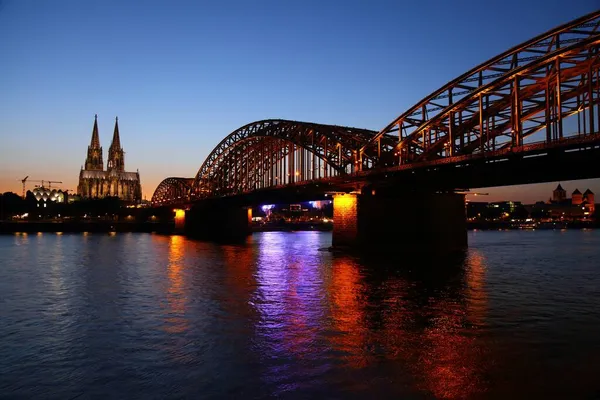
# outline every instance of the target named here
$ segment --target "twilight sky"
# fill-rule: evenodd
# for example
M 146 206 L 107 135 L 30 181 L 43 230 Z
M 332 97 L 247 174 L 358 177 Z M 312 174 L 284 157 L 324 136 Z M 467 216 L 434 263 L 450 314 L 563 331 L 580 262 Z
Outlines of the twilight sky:
M 352 126 L 380 130 L 415 102 L 472 67 L 536 35 L 596 9 L 598 0 L 509 0 L 498 2 L 465 0 L 449 1 L 260 1 L 200 1 L 0 0 L 0 192 L 21 190 L 20 178 L 63 181 L 63 189 L 76 190 L 78 176 L 91 136 L 94 114 L 98 114 L 100 137 L 106 163 L 115 117 L 119 116 L 121 142 L 126 153 L 125 168 L 131 171 L 140 170 L 144 196 L 149 199 L 159 182 L 167 176 L 194 176 L 207 154 L 230 132 L 249 122 L 271 117 Z M 547 199 L 556 183 L 480 190 L 491 194 L 481 200 L 521 200 L 528 202 Z M 562 182 L 567 191 L 590 188 L 600 194 L 600 181 Z

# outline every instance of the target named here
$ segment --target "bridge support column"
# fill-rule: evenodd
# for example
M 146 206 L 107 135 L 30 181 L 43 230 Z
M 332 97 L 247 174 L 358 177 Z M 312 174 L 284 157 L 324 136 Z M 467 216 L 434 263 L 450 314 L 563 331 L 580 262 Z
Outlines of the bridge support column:
M 214 201 L 194 205 L 185 215 L 185 234 L 190 237 L 204 240 L 227 241 L 236 241 L 245 239 L 251 233 L 250 224 L 252 216 L 252 212 L 251 208 L 240 206 L 236 204 L 230 204 L 225 201 Z
M 334 219 L 334 227 L 332 239 L 332 247 L 371 251 L 434 252 L 449 252 L 467 248 L 467 237 L 464 195 L 452 193 L 378 193 L 374 191 L 367 194 L 337 194 L 333 195 Z

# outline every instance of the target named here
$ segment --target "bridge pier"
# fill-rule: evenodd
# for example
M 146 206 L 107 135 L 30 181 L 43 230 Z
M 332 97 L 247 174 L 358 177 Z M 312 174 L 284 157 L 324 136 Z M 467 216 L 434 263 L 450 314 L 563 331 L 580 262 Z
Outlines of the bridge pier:
M 332 244 L 333 248 L 373 251 L 391 251 L 414 252 L 425 251 L 430 252 L 451 252 L 467 248 L 467 237 L 464 195 L 453 193 L 432 193 L 422 192 L 396 193 L 377 190 L 361 194 L 357 193 L 337 194 L 333 195 L 334 221 Z
M 226 201 L 207 201 L 196 204 L 189 210 L 185 214 L 185 234 L 190 237 L 204 240 L 227 241 L 233 241 L 244 240 L 247 236 L 251 234 L 251 224 L 252 212 L 251 208 L 241 206 L 237 204 L 232 204 Z

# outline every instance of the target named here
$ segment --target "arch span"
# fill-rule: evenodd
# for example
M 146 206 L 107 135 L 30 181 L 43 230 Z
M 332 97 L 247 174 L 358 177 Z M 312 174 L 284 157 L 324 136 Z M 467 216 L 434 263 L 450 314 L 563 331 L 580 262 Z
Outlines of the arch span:
M 376 166 L 386 167 L 411 162 L 416 158 L 413 153 L 427 152 L 426 145 L 430 135 L 430 128 L 440 119 L 440 115 L 448 115 L 457 109 L 457 104 L 473 99 L 478 100 L 481 93 L 496 82 L 505 81 L 507 77 L 514 76 L 521 70 L 529 66 L 540 65 L 541 61 L 560 54 L 566 54 L 565 49 L 579 49 L 583 43 L 595 42 L 600 26 L 600 11 L 596 11 L 553 29 L 508 50 L 470 70 L 424 98 L 391 122 L 360 149 L 361 169 L 366 169 Z M 454 112 L 444 129 L 451 132 L 456 126 L 459 130 L 463 122 L 461 114 Z M 470 115 L 479 114 L 480 107 L 485 108 L 489 105 L 485 101 L 471 110 Z M 397 140 L 392 144 L 388 141 L 382 142 L 382 138 L 393 134 Z M 454 147 L 448 146 L 449 155 L 456 153 Z M 494 92 L 490 90 L 488 98 L 493 98 Z M 531 74 L 528 79 L 540 78 Z M 434 130 L 434 136 L 441 130 Z M 458 131 L 454 136 L 458 139 Z M 420 147 L 418 141 L 423 141 Z M 551 74 L 551 69 L 546 75 Z
M 341 175 L 350 174 L 356 170 L 358 159 L 357 155 L 360 148 L 374 136 L 376 132 L 371 130 L 347 127 L 277 119 L 254 122 L 237 129 L 220 142 L 206 159 L 196 174 L 191 191 L 193 198 L 240 193 L 253 190 L 282 185 L 294 184 Z
M 152 206 L 170 205 L 178 203 L 184 203 L 188 201 L 191 187 L 194 180 L 193 178 L 170 177 L 163 180 L 154 191 L 151 201 Z

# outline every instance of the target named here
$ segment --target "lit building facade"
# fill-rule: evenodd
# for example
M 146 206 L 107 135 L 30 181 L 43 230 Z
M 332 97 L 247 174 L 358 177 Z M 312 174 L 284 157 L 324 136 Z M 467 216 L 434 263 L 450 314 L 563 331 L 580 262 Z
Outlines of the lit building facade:
M 577 188 L 573 191 L 570 198 L 566 198 L 566 190 L 559 184 L 553 192 L 553 195 L 551 199 L 544 207 L 548 212 L 550 217 L 553 219 L 571 219 L 575 220 L 591 218 L 595 212 L 595 197 L 593 192 L 588 188 L 583 194 Z
M 91 143 L 88 147 L 85 165 L 80 172 L 77 193 L 83 198 L 98 198 L 112 196 L 125 201 L 137 203 L 141 202 L 141 184 L 139 172 L 125 172 L 124 151 L 120 143 L 120 138 L 118 124 L 118 118 L 116 119 L 112 142 L 108 154 L 107 170 L 104 170 L 103 155 L 102 148 L 100 145 L 97 118 L 96 114 L 93 129 Z

